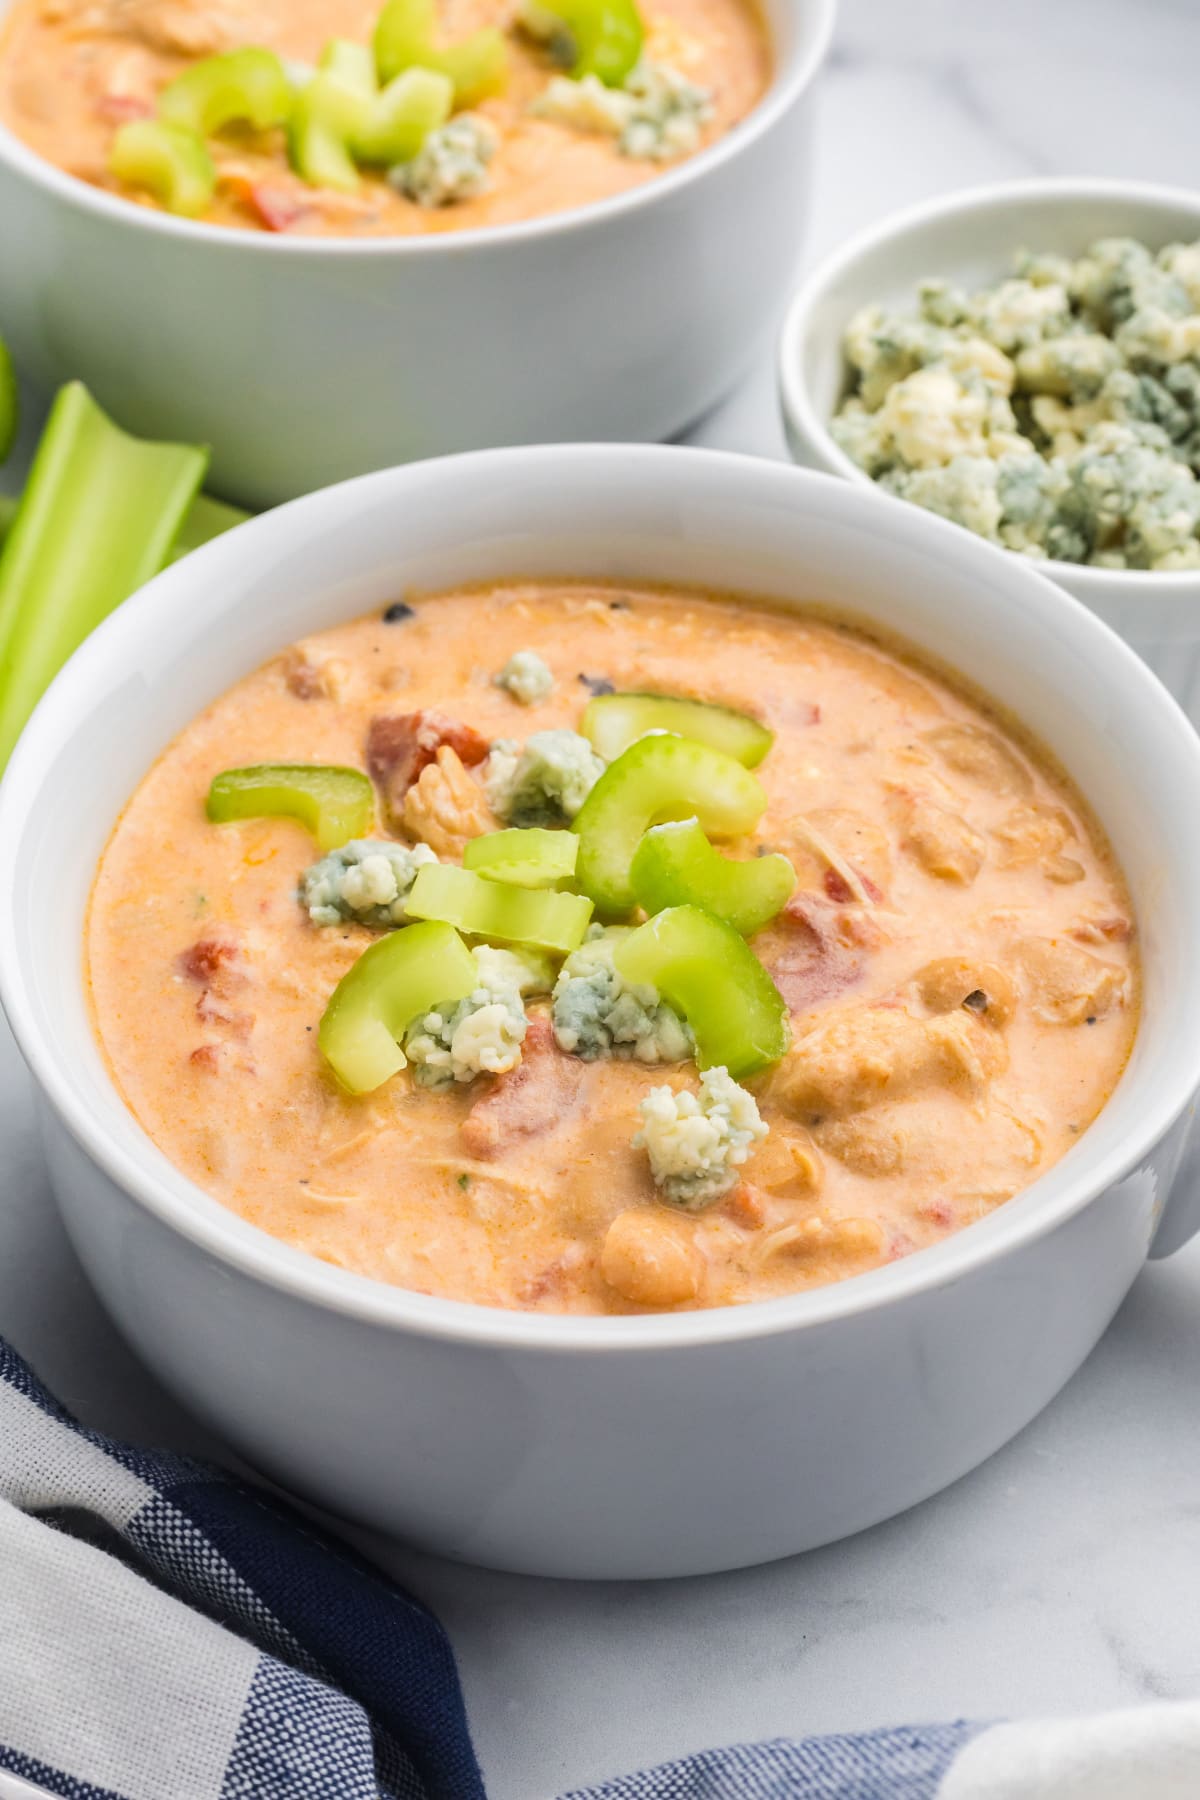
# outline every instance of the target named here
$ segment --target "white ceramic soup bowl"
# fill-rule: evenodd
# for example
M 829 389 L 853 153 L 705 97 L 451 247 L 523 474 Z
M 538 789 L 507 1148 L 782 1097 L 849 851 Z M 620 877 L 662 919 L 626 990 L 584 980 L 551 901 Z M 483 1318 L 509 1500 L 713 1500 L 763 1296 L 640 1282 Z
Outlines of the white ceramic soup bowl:
M 101 628 L 62 673 L 29 725 L 0 791 L 0 998 L 39 1087 L 50 1171 L 73 1242 L 115 1321 L 156 1374 L 248 1460 L 327 1508 L 454 1557 L 521 1571 L 590 1578 L 684 1575 L 780 1557 L 861 1529 L 929 1495 L 989 1455 L 1045 1405 L 1091 1350 L 1148 1254 L 1173 1249 L 1200 1223 L 1200 1198 L 1168 1194 L 1200 1068 L 1200 742 L 1159 684 L 1112 632 L 1034 571 L 934 517 L 853 486 L 752 459 L 678 448 L 561 447 L 481 453 L 367 476 L 257 519 L 165 572 Z M 674 1315 L 585 1319 L 522 1314 L 418 1295 L 341 1271 L 266 1236 L 193 1186 L 150 1144 L 116 1093 L 92 1035 L 80 948 L 91 876 L 117 814 L 154 758 L 199 709 L 290 640 L 383 605 L 410 585 L 425 589 L 503 576 L 666 581 L 829 605 L 904 634 L 1017 710 L 1092 799 L 1131 881 L 1145 963 L 1145 1017 L 1130 1065 L 1107 1109 L 1063 1161 L 1029 1190 L 939 1246 L 840 1285 L 761 1304 Z
M 808 214 L 814 80 L 828 45 L 836 0 L 765 0 L 776 63 L 772 85 L 752 114 L 708 149 L 615 199 L 527 223 L 419 238 L 311 240 L 183 222 L 94 189 L 40 160 L 0 123 L 0 326 L 25 371 L 41 385 L 79 376 L 131 431 L 212 445 L 212 488 L 252 507 L 266 506 L 342 478 L 409 459 L 501 444 L 573 439 L 657 439 L 679 432 L 721 396 L 771 329 L 795 267 Z
M 863 232 L 813 271 L 791 304 L 779 344 L 779 382 L 786 432 L 794 457 L 803 464 L 870 486 L 872 479 L 839 448 L 829 431 L 830 419 L 851 387 L 851 372 L 842 348 L 846 325 L 860 306 L 875 303 L 911 310 L 919 281 L 935 275 L 971 288 L 992 283 L 1010 273 L 1013 257 L 1021 248 L 1077 256 L 1096 238 L 1132 235 L 1156 251 L 1171 242 L 1200 240 L 1200 192 L 1135 183 L 1038 179 L 965 191 L 902 212 Z M 1048 560 L 1034 563 L 1120 633 L 1152 667 L 1193 718 L 1200 724 L 1200 572 L 1113 571 Z

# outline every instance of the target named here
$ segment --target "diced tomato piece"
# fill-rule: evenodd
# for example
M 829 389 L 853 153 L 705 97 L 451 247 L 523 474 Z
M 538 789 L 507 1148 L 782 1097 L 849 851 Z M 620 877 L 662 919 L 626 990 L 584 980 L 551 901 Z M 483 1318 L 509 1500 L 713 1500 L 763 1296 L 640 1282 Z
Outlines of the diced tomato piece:
M 845 905 L 851 903 L 856 898 L 844 877 L 838 870 L 831 867 L 826 869 L 823 880 L 823 884 L 827 897 L 836 904 Z M 871 900 L 877 903 L 882 901 L 883 895 L 876 883 L 860 869 L 857 873 L 865 891 Z
M 509 1074 L 496 1077 L 492 1088 L 474 1104 L 461 1127 L 463 1141 L 470 1153 L 482 1160 L 496 1155 L 521 1139 L 537 1136 L 559 1124 L 575 1106 L 579 1098 L 583 1075 L 581 1063 L 557 1050 L 549 1018 L 537 1014 L 530 1020 L 520 1064 Z
M 286 232 L 312 210 L 302 197 L 289 190 L 265 183 L 251 183 L 245 197 L 248 206 L 268 231 Z
M 857 927 L 861 912 L 844 912 L 819 893 L 804 891 L 794 894 L 756 949 L 793 1015 L 803 1013 L 825 1003 L 862 978 L 868 944 L 861 941 L 868 935 Z M 849 921 L 855 921 L 854 929 L 846 930 Z
M 178 964 L 181 973 L 204 988 L 216 988 L 220 991 L 244 978 L 240 968 L 241 948 L 239 940 L 230 932 L 214 932 L 198 941 L 179 955 Z
M 451 747 L 466 767 L 481 763 L 489 753 L 490 742 L 474 729 L 431 708 L 412 713 L 377 715 L 368 726 L 367 759 L 369 771 L 380 788 L 387 814 L 393 825 L 401 825 L 405 795 L 426 767 L 433 763 L 441 746 Z

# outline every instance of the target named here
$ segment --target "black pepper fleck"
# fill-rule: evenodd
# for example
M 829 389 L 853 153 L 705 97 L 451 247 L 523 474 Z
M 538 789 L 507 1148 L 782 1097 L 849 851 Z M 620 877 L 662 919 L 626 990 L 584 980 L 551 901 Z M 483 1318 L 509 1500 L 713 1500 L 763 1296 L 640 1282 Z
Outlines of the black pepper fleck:
M 415 616 L 415 609 L 405 601 L 401 600 L 393 603 L 387 607 L 382 616 L 383 622 L 389 624 L 393 624 L 407 621 Z
M 966 1008 L 976 1012 L 985 1012 L 989 1003 L 988 997 L 982 989 L 975 989 L 963 999 L 962 1005 Z
M 616 691 L 613 682 L 607 678 L 591 676 L 581 672 L 577 677 L 578 681 L 588 689 L 589 693 L 595 696 L 610 695 Z
M 470 1177 L 468 1173 L 464 1172 L 459 1175 L 457 1179 L 457 1184 L 460 1189 L 464 1191 L 469 1188 L 470 1182 Z
M 1097 1021 L 1096 1015 L 1086 1017 L 1085 1023 L 1090 1026 L 1095 1024 Z

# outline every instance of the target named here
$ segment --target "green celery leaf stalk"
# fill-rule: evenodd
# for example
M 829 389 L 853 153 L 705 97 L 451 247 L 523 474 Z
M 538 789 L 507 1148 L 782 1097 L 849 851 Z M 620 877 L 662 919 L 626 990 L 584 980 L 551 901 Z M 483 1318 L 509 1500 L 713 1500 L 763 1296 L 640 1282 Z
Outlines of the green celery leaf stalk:
M 5 461 L 13 448 L 20 420 L 20 404 L 16 375 L 11 356 L 5 344 L 0 340 L 0 462 Z
M 23 726 L 50 681 L 82 641 L 110 612 L 163 567 L 205 474 L 209 452 L 200 448 L 139 440 L 116 427 L 80 383 L 70 383 L 58 393 L 42 436 L 16 517 L 0 553 L 0 773 L 4 768 Z
M 170 555 L 170 561 L 175 562 L 227 531 L 248 520 L 252 516 L 239 508 L 199 492 L 184 518 Z

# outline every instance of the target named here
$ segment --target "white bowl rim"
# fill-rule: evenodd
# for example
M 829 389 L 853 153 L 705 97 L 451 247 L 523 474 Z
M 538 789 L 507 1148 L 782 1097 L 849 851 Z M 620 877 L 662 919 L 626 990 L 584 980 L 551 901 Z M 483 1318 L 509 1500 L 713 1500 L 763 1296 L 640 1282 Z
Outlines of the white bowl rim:
M 812 83 L 825 59 L 834 30 L 838 0 L 804 0 L 812 19 L 786 60 L 777 60 L 767 88 L 750 112 L 703 150 L 630 189 L 607 198 L 521 221 L 425 235 L 311 238 L 245 230 L 176 217 L 111 194 L 61 170 L 31 149 L 0 118 L 0 162 L 74 209 L 136 230 L 140 226 L 153 233 L 241 253 L 305 258 L 460 255 L 495 244 L 498 248 L 596 226 L 668 198 L 733 158 L 767 132 Z M 0 3 L 0 32 L 4 23 L 4 6 Z
M 149 1162 L 166 1160 L 146 1136 L 141 1160 L 95 1126 L 43 1037 L 16 952 L 9 887 L 0 882 L 0 1002 L 42 1095 L 82 1152 L 140 1207 L 216 1260 L 301 1302 L 402 1334 L 537 1354 L 675 1351 L 812 1329 L 938 1290 L 1050 1233 L 1134 1171 L 1191 1102 L 1200 1065 L 1200 1016 L 1191 1022 L 1192 1054 L 1171 1064 L 1133 1135 L 1089 1167 L 1085 1136 L 1074 1150 L 1077 1165 L 1054 1198 L 1019 1215 L 1002 1206 L 981 1222 L 988 1236 L 967 1227 L 935 1246 L 849 1280 L 773 1300 L 684 1312 L 615 1317 L 525 1313 L 419 1294 L 329 1265 L 254 1227 L 174 1169 L 175 1192 Z M 164 570 L 98 628 L 57 676 L 29 722 L 0 785 L 0 842 L 16 844 L 37 798 L 44 753 L 60 746 L 89 708 L 93 684 L 124 662 L 126 648 L 166 631 L 169 618 L 195 616 L 183 597 L 221 592 L 217 571 L 238 546 L 285 536 L 297 509 L 336 506 L 339 496 L 360 501 L 375 488 L 402 517 L 392 490 L 410 474 L 434 472 L 452 482 L 461 470 L 535 480 L 568 458 L 628 471 L 632 461 L 653 481 L 655 467 L 700 458 L 709 468 L 760 482 L 817 485 L 834 508 L 855 491 L 826 475 L 735 452 L 655 445 L 577 444 L 494 449 L 460 454 L 367 474 L 287 503 L 238 527 Z M 1024 588 L 1086 635 L 1103 637 L 1122 687 L 1142 688 L 1146 702 L 1160 708 L 1181 768 L 1191 765 L 1192 787 L 1200 791 L 1200 740 L 1177 705 L 1128 646 L 1081 603 L 1026 565 L 932 514 L 882 494 L 868 501 L 877 519 L 886 509 L 899 536 L 944 542 L 947 555 L 981 562 L 989 574 Z M 1056 1178 L 1057 1164 L 1024 1193 Z
M 875 481 L 839 447 L 812 401 L 804 378 L 802 353 L 812 311 L 828 287 L 865 255 L 926 226 L 973 212 L 1003 211 L 1010 206 L 1069 200 L 1112 200 L 1193 211 L 1200 237 L 1200 191 L 1147 182 L 1086 177 L 1035 177 L 962 189 L 934 197 L 888 215 L 854 235 L 815 267 L 791 299 L 780 334 L 777 369 L 784 412 L 799 438 L 823 460 L 824 471 L 872 488 Z M 1075 593 L 1099 604 L 1128 595 L 1131 582 L 1141 589 L 1143 597 L 1185 600 L 1194 605 L 1200 593 L 1200 571 L 1110 570 L 1003 550 L 1057 582 L 1069 585 Z

